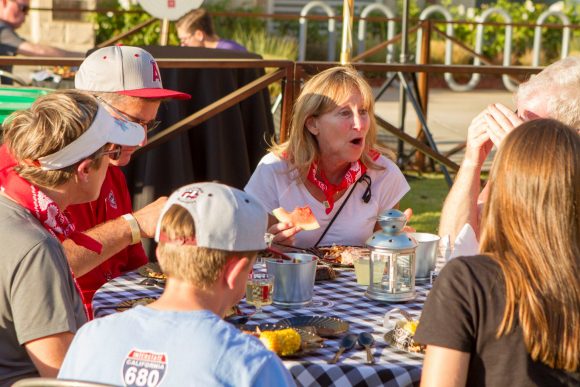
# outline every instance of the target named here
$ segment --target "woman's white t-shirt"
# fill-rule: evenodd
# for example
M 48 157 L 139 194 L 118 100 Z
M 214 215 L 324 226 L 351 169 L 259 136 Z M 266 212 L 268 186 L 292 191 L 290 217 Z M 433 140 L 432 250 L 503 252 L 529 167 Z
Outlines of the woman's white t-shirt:
M 377 216 L 383 211 L 391 208 L 398 203 L 410 188 L 404 176 L 395 164 L 384 156 L 380 156 L 375 163 L 384 168 L 380 170 L 368 168 L 367 173 L 372 179 L 370 202 L 366 203 L 361 199 L 368 185 L 364 182 L 358 183 L 351 196 L 319 245 L 321 246 L 334 244 L 362 246 L 373 233 Z M 263 157 L 245 188 L 245 191 L 257 197 L 269 212 L 281 206 L 290 212 L 297 207 L 309 206 L 320 225 L 319 229 L 309 231 L 303 230 L 296 234 L 295 245 L 301 247 L 312 247 L 322 234 L 328 224 L 345 200 L 350 189 L 335 203 L 332 211 L 326 215 L 324 204 L 315 199 L 308 191 L 300 179 L 296 170 L 289 171 L 289 164 L 274 154 L 270 153 Z

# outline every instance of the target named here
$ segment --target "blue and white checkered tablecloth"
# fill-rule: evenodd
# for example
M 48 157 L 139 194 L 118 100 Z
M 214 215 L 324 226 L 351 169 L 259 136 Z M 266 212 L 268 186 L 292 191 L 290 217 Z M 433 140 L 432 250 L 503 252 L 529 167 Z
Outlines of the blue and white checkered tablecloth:
M 417 285 L 417 299 L 406 303 L 388 304 L 370 300 L 363 295 L 367 287 L 357 285 L 352 271 L 341 271 L 339 276 L 333 281 L 316 282 L 315 295 L 311 306 L 299 309 L 283 309 L 273 305 L 262 308 L 268 317 L 263 320 L 251 320 L 251 323 L 276 322 L 281 319 L 301 315 L 318 315 L 338 317 L 350 322 L 350 333 L 371 332 L 375 340 L 373 351 L 376 361 L 375 365 L 365 365 L 366 353 L 362 348 L 356 347 L 342 355 L 337 364 L 327 364 L 339 347 L 340 337 L 325 340 L 325 347 L 308 352 L 302 356 L 283 360 L 285 365 L 291 372 L 299 386 L 407 386 L 419 384 L 423 359 L 423 355 L 410 353 L 390 347 L 384 340 L 383 318 L 386 312 L 398 308 L 406 311 L 418 319 L 431 285 Z M 93 309 L 96 317 L 101 317 L 116 312 L 115 306 L 122 301 L 144 297 L 158 298 L 163 290 L 158 287 L 147 287 L 138 283 L 144 279 L 138 273 L 133 272 L 112 280 L 99 289 L 93 299 Z M 249 313 L 254 309 L 242 300 L 240 307 L 244 312 Z

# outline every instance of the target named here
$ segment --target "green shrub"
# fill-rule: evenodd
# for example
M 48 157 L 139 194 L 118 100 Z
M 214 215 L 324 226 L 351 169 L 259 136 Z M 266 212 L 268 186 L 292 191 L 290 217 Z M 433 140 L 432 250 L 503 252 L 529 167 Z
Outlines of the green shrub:
M 266 20 L 253 17 L 214 16 L 217 35 L 222 37 L 237 40 L 253 51 L 267 57 L 295 59 L 296 55 L 289 42 L 298 40 L 299 32 L 298 20 L 279 20 L 274 23 L 276 27 L 274 33 L 266 33 Z M 452 5 L 452 0 L 444 0 L 440 2 L 450 11 L 455 20 L 474 21 L 477 16 L 491 7 L 499 7 L 507 11 L 515 23 L 534 23 L 540 14 L 547 9 L 547 5 L 530 1 L 520 2 L 502 0 L 476 8 L 472 14 L 466 14 L 464 5 Z M 117 35 L 150 18 L 146 13 L 95 14 L 92 19 L 96 25 L 96 36 L 97 44 Z M 307 60 L 326 60 L 328 43 L 327 21 L 310 20 L 308 24 L 307 51 Z M 534 27 L 513 27 L 512 64 L 530 64 L 531 59 L 530 50 L 533 44 Z M 502 63 L 505 27 L 485 26 L 484 31 L 483 55 L 498 63 Z M 555 60 L 560 56 L 562 29 L 545 29 L 543 34 L 541 63 L 547 63 Z M 150 45 L 159 43 L 160 23 L 156 22 L 120 42 L 124 44 L 139 45 Z M 365 48 L 368 49 L 387 40 L 387 22 L 368 22 Z M 474 47 L 476 32 L 476 26 L 472 24 L 454 24 L 454 35 L 468 46 Z M 246 12 L 263 12 L 259 7 L 231 8 L 227 0 L 223 0 L 207 5 L 209 12 L 241 11 Z M 580 24 L 580 5 L 573 5 L 569 1 L 563 10 L 573 24 Z M 442 62 L 441 42 L 445 40 L 436 34 L 432 34 L 434 63 Z M 580 30 L 572 30 L 570 51 L 580 51 Z M 338 60 L 340 56 L 342 22 L 337 22 L 335 56 Z M 411 26 L 417 20 L 421 11 L 416 2 L 410 2 L 410 15 Z M 453 63 L 462 63 L 466 62 L 465 51 L 454 45 L 454 55 L 458 60 Z M 364 60 L 368 62 L 385 62 L 385 49 Z M 98 5 L 104 8 L 114 8 L 121 9 L 116 0 L 101 0 Z M 179 42 L 172 22 L 170 30 L 169 44 L 178 46 Z M 413 55 L 415 50 L 416 33 L 409 34 L 409 54 Z M 353 56 L 357 55 L 356 38 L 359 23 L 353 23 Z M 402 12 L 402 0 L 398 0 L 396 12 L 400 16 Z M 400 43 L 395 46 L 394 59 L 398 60 Z M 559 23 L 556 17 L 549 17 L 545 23 Z M 494 15 L 489 21 L 503 21 L 500 16 Z M 445 24 L 435 24 L 438 28 L 445 30 Z M 384 16 L 379 12 L 374 12 L 369 16 Z M 397 22 L 396 33 L 400 32 L 401 25 Z M 140 10 L 140 6 L 132 6 L 131 10 Z M 274 55 L 273 50 L 280 44 L 280 48 Z M 336 9 L 338 14 L 342 9 Z
M 92 20 L 96 27 L 96 44 L 99 44 L 111 38 L 129 30 L 135 26 L 150 19 L 150 15 L 144 12 L 142 13 L 136 12 L 128 13 L 121 12 L 117 13 L 97 13 L 93 15 Z M 160 36 L 161 28 L 160 22 L 155 22 L 150 25 L 131 35 L 121 40 L 119 43 L 130 45 L 154 45 L 158 44 Z M 99 2 L 99 6 L 105 8 L 111 8 L 122 9 L 116 0 L 103 0 Z M 167 44 L 174 45 L 179 45 L 179 41 L 172 27 Z M 129 10 L 136 11 L 143 11 L 139 5 L 132 5 Z
M 452 5 L 452 0 L 445 0 L 441 3 L 451 12 L 455 20 L 475 21 L 476 17 L 488 9 L 497 7 L 503 9 L 510 15 L 513 23 L 522 23 L 533 24 L 543 12 L 548 9 L 548 5 L 531 1 L 517 2 L 506 0 L 498 0 L 497 2 L 483 5 L 470 15 L 465 15 L 464 7 L 460 5 Z M 529 64 L 529 50 L 533 47 L 534 27 L 515 26 L 512 31 L 512 64 Z M 503 54 L 505 39 L 505 27 L 491 26 L 484 26 L 482 54 L 500 64 L 503 60 Z M 544 28 L 542 43 L 542 53 L 543 63 L 555 61 L 559 56 L 561 51 L 562 29 Z M 470 48 L 475 46 L 476 26 L 471 24 L 454 24 L 455 37 L 466 43 Z M 580 7 L 568 5 L 563 12 L 569 17 L 572 24 L 578 23 L 579 19 L 578 11 Z M 486 21 L 493 22 L 504 22 L 503 16 L 495 14 Z M 572 32 L 571 41 L 572 48 L 580 35 L 580 31 L 576 30 Z M 546 19 L 545 24 L 561 24 L 558 18 L 552 16 Z M 439 28 L 444 30 L 444 26 L 439 23 Z

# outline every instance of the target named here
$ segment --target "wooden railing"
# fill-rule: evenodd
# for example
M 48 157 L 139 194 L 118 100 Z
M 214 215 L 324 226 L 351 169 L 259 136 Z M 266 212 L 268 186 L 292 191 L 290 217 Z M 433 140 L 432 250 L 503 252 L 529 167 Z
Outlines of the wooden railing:
M 200 68 L 274 68 L 275 70 L 260 77 L 194 113 L 153 136 L 145 147 L 141 148 L 139 152 L 144 152 L 151 148 L 169 140 L 176 135 L 190 129 L 249 97 L 278 81 L 282 81 L 283 102 L 280 123 L 280 132 L 279 141 L 284 141 L 288 138 L 292 107 L 300 91 L 300 87 L 303 81 L 315 73 L 340 64 L 329 62 L 298 62 L 274 60 L 190 59 L 157 59 L 160 68 L 189 68 L 193 70 Z M 478 73 L 494 75 L 506 74 L 513 75 L 527 75 L 539 72 L 541 68 L 525 67 L 481 66 L 476 68 L 468 65 L 434 65 L 355 63 L 351 65 L 360 71 L 381 73 L 394 72 L 425 74 L 439 74 L 448 72 L 458 74 L 472 74 L 476 69 Z M 425 143 L 420 136 L 412 136 L 378 116 L 376 118 L 379 126 L 415 148 L 423 154 L 452 170 L 458 170 L 458 165 L 450 160 L 448 156 L 436 152 Z M 83 60 L 70 58 L 46 58 L 0 57 L 0 65 L 31 65 L 35 66 L 46 65 L 53 66 L 57 65 L 78 66 Z

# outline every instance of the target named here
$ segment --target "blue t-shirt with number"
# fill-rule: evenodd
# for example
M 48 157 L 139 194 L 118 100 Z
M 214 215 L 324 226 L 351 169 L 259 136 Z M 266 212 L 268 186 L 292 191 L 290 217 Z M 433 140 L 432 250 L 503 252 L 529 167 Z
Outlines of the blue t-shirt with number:
M 269 351 L 254 337 L 242 333 L 210 311 L 173 312 L 156 310 L 143 306 L 139 306 L 128 311 L 92 321 L 81 328 L 75 337 L 67 354 L 58 377 L 62 379 L 71 379 L 117 385 L 139 386 L 295 386 L 292 376 L 275 354 Z

